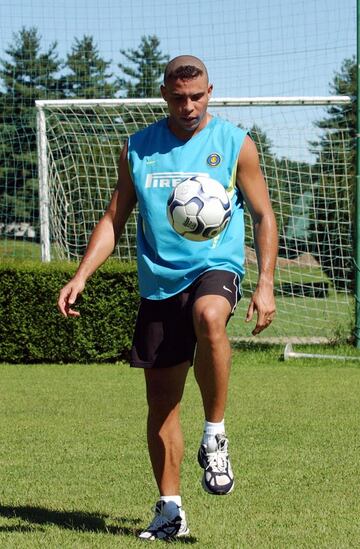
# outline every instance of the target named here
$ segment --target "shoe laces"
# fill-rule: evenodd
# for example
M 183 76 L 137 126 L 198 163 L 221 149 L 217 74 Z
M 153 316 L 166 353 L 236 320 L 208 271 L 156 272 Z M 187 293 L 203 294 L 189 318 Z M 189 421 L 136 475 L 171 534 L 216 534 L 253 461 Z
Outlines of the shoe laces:
M 227 442 L 226 438 L 218 439 L 218 444 L 217 448 L 214 452 L 210 452 L 206 454 L 207 460 L 207 465 L 206 469 L 210 469 L 216 472 L 225 473 L 227 470 L 228 459 Z
M 162 527 L 167 524 L 170 524 L 175 517 L 171 518 L 167 515 L 164 513 L 165 505 L 161 504 L 163 502 L 158 502 L 152 509 L 152 510 L 155 514 L 154 518 L 150 526 L 151 529 L 156 529 L 160 527 Z

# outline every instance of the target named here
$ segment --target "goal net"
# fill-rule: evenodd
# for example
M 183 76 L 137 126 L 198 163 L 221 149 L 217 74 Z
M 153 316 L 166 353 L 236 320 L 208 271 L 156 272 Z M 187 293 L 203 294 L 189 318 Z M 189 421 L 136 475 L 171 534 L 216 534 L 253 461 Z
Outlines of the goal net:
M 315 342 L 345 339 L 350 335 L 354 318 L 353 305 L 352 225 L 354 176 L 353 147 L 350 124 L 346 124 L 346 112 L 351 110 L 351 102 L 348 96 L 331 97 L 243 98 L 214 99 L 210 103 L 209 111 L 249 130 L 258 148 L 261 164 L 269 189 L 280 233 L 280 246 L 276 272 L 276 285 L 278 320 L 258 338 Z M 43 260 L 58 259 L 78 260 L 83 255 L 92 229 L 106 208 L 116 181 L 118 156 L 125 139 L 131 134 L 166 115 L 166 104 L 159 99 L 84 100 L 38 101 L 38 144 L 40 187 L 41 240 Z M 250 216 L 246 213 L 246 261 L 247 273 L 243 283 L 244 300 L 229 328 L 233 338 L 250 336 L 251 329 L 243 323 L 249 295 L 256 285 L 257 271 Z M 136 210 L 132 213 L 114 253 L 121 260 L 130 261 L 136 258 Z M 335 108 L 342 111 L 342 124 L 337 128 L 326 128 L 327 113 Z

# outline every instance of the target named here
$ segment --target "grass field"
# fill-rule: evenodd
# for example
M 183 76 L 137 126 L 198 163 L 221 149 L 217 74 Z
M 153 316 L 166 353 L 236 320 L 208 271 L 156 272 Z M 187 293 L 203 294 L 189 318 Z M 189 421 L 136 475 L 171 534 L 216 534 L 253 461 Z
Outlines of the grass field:
M 41 260 L 41 251 L 40 244 L 25 241 L 9 239 L 0 239 L 0 256 L 4 259 L 27 260 Z
M 354 300 L 352 296 L 338 293 L 332 290 L 326 300 L 307 297 L 276 297 L 277 308 L 276 319 L 268 328 L 258 335 L 257 339 L 277 338 L 281 337 L 296 338 L 326 337 L 330 340 L 346 341 L 354 330 Z M 251 323 L 245 323 L 246 313 L 250 298 L 250 292 L 247 291 L 238 306 L 234 316 L 229 323 L 229 334 L 233 337 L 251 337 L 251 332 L 255 324 L 255 320 Z
M 201 471 L 195 460 L 203 421 L 199 395 L 191 372 L 188 379 L 183 406 L 183 423 L 186 442 L 182 491 L 191 531 L 189 539 L 176 542 L 206 548 L 340 548 L 359 547 L 360 531 L 359 479 L 360 475 L 360 365 L 356 362 L 345 362 L 306 360 L 280 361 L 281 348 L 235 350 L 227 416 L 226 420 L 236 481 L 235 491 L 228 497 L 216 498 L 203 493 L 200 483 Z M 141 547 L 144 543 L 136 539 L 137 532 L 148 523 L 157 494 L 151 475 L 145 440 L 145 406 L 143 373 L 124 364 L 88 365 L 4 365 L 0 366 L 1 384 L 0 417 L 0 548 L 88 548 Z M 330 351 L 341 353 L 350 351 L 344 348 Z

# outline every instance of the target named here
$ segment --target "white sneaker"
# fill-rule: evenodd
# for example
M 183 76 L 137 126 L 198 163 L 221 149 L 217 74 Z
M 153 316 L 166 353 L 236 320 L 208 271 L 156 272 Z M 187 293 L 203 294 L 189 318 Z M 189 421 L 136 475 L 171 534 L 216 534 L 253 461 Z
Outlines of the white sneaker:
M 217 434 L 214 438 L 213 444 L 201 444 L 198 454 L 198 461 L 200 466 L 204 469 L 204 473 L 202 483 L 204 490 L 211 494 L 218 495 L 224 495 L 228 494 L 233 490 L 234 484 L 234 478 L 228 454 L 228 440 L 225 434 Z
M 154 509 L 155 515 L 153 520 L 147 528 L 139 534 L 139 538 L 143 540 L 153 541 L 157 539 L 167 540 L 188 535 L 189 531 L 186 521 L 185 512 L 172 501 L 166 502 L 160 500 L 156 504 Z

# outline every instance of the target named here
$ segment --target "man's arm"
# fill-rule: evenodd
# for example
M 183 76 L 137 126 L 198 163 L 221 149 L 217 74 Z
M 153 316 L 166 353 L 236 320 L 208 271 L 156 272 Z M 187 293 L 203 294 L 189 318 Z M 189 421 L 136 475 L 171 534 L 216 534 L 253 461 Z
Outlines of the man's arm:
M 256 288 L 251 298 L 247 313 L 246 322 L 251 321 L 256 310 L 257 316 L 257 322 L 252 334 L 256 335 L 264 329 L 269 326 L 275 315 L 274 282 L 274 273 L 278 250 L 278 237 L 275 217 L 272 209 L 266 184 L 260 167 L 258 153 L 255 145 L 251 138 L 247 136 L 240 153 L 238 161 L 238 171 L 237 176 L 238 184 L 249 210 L 253 221 L 255 244 L 258 266 L 258 279 Z
M 91 236 L 85 253 L 75 275 L 61 290 L 58 301 L 58 307 L 61 313 L 65 316 L 79 316 L 79 312 L 71 308 L 78 296 L 84 289 L 86 281 L 107 258 L 111 255 L 120 236 L 124 228 L 126 222 L 136 202 L 136 195 L 132 180 L 129 172 L 127 156 L 127 143 L 121 153 L 119 161 L 118 176 L 118 182 L 108 207 L 106 211 L 95 227 Z

